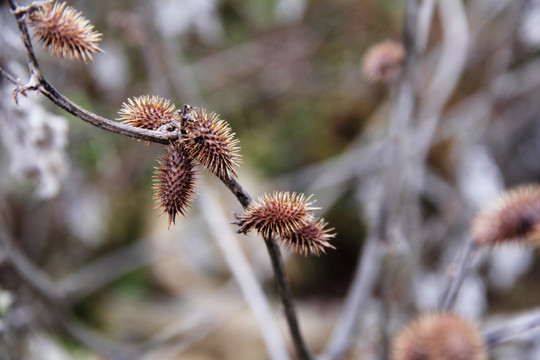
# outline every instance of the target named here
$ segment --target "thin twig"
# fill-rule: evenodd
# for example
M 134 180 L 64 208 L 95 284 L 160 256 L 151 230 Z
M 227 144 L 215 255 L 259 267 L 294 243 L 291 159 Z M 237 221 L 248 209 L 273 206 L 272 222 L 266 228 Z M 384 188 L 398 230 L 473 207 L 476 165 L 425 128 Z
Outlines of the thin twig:
M 465 248 L 461 255 L 461 257 L 457 266 L 457 273 L 453 275 L 445 291 L 441 300 L 440 307 L 441 311 L 448 311 L 454 304 L 460 287 L 467 273 L 468 267 L 475 251 L 476 247 L 472 239 L 468 239 L 466 243 Z
M 36 266 L 21 250 L 15 243 L 7 231 L 2 223 L 0 223 L 0 245 L 2 249 L 6 254 L 5 260 L 10 263 L 18 274 L 35 290 L 45 299 L 56 304 L 63 304 L 66 300 L 66 293 L 59 291 L 54 280 L 48 275 Z
M 264 237 L 265 242 L 271 261 L 275 276 L 275 281 L 277 285 L 278 292 L 282 301 L 286 318 L 298 355 L 301 360 L 309 360 L 313 358 L 303 338 L 298 322 L 292 293 L 286 272 L 285 271 L 280 249 L 274 239 Z
M 2 76 L 15 85 L 19 85 L 20 83 L 20 81 L 14 76 L 6 70 L 4 69 L 0 66 L 0 75 Z
M 357 327 L 359 315 L 369 296 L 380 271 L 382 255 L 382 249 L 377 237 L 369 235 L 362 250 L 362 254 L 355 272 L 353 283 L 346 298 L 344 305 L 334 329 L 332 337 L 320 359 L 328 360 L 339 359 L 344 356 L 353 340 Z
M 250 196 L 243 188 L 238 182 L 235 178 L 219 178 L 237 199 L 244 209 L 251 205 L 252 201 Z
M 438 1 L 443 28 L 443 41 L 441 51 L 440 60 L 435 73 L 426 91 L 426 98 L 418 113 L 419 123 L 420 121 L 416 142 L 420 151 L 420 156 L 419 161 L 423 164 L 433 140 L 436 131 L 440 122 L 441 114 L 442 110 L 457 86 L 459 80 L 466 63 L 468 50 L 469 34 L 469 29 L 464 7 L 462 0 Z
M 526 335 L 534 330 L 537 330 L 540 326 L 540 316 L 536 310 L 535 314 L 525 321 L 524 321 L 519 324 L 509 324 L 505 325 L 498 329 L 488 332 L 484 336 L 488 347 L 493 347 L 505 344 L 522 338 Z

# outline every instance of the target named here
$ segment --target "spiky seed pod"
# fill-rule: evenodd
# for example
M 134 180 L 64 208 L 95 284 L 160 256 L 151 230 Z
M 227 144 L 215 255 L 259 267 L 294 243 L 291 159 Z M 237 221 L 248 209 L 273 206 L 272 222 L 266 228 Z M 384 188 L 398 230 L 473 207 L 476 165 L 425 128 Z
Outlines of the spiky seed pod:
M 326 248 L 330 248 L 335 249 L 335 247 L 328 242 L 335 237 L 335 233 L 330 233 L 334 230 L 333 228 L 325 229 L 327 223 L 322 219 L 320 218 L 304 225 L 299 229 L 287 237 L 280 239 L 281 244 L 288 249 L 291 249 L 300 254 L 305 256 L 309 253 L 318 256 L 326 252 Z
M 405 58 L 405 50 L 402 44 L 399 42 L 388 40 L 374 45 L 368 49 L 364 57 L 362 69 L 364 75 L 370 83 L 382 83 L 387 82 L 395 78 L 400 71 Z
M 540 245 L 540 185 L 525 185 L 514 188 L 503 193 L 477 215 L 473 221 L 471 230 L 476 245 L 491 247 L 495 245 L 506 243 L 517 243 L 532 246 L 536 246 Z
M 430 314 L 425 314 L 413 321 L 392 340 L 391 360 L 484 360 L 488 359 L 486 347 L 484 339 L 478 329 L 470 322 L 456 315 L 449 313 L 434 313 Z
M 49 1 L 44 3 L 35 10 L 29 13 L 29 22 L 33 29 L 34 36 L 43 44 L 45 49 L 55 56 L 62 58 L 82 60 L 86 63 L 93 60 L 93 54 L 103 52 L 98 45 L 101 39 L 102 35 L 94 30 L 94 26 L 86 19 L 82 15 L 82 13 L 64 3 Z
M 227 179 L 233 176 L 238 176 L 233 166 L 237 166 L 241 162 L 241 157 L 239 153 L 238 140 L 234 140 L 234 135 L 229 126 L 225 121 L 220 119 L 218 114 L 214 113 L 208 114 L 205 109 L 198 109 L 193 112 L 194 121 L 188 122 L 185 127 L 184 146 L 186 147 L 188 156 L 194 159 L 201 165 L 218 177 Z
M 283 192 L 275 192 L 271 195 L 265 194 L 259 198 L 257 202 L 249 206 L 244 213 L 239 219 L 238 225 L 240 225 L 238 232 L 243 233 L 247 233 L 254 229 L 267 238 L 271 238 L 275 236 L 279 236 L 283 238 L 291 235 L 305 225 L 313 221 L 313 217 L 309 212 L 318 208 L 311 206 L 312 202 L 302 194 Z
M 174 223 L 176 215 L 180 214 L 184 216 L 196 194 L 196 187 L 197 179 L 193 161 L 185 155 L 181 146 L 178 142 L 169 146 L 165 155 L 160 156 L 158 160 L 160 167 L 157 167 L 154 176 L 154 197 L 156 201 L 156 205 L 169 215 L 169 226 Z
M 129 99 L 124 103 L 118 113 L 119 113 L 120 117 L 116 119 L 126 124 L 136 127 L 151 130 L 157 130 L 162 126 L 176 119 L 175 107 L 169 100 L 156 96 L 143 95 L 135 98 Z

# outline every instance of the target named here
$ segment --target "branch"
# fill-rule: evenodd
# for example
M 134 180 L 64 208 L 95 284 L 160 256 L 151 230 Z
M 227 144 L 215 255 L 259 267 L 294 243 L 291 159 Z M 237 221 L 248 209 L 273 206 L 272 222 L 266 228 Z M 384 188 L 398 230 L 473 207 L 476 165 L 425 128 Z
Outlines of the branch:
M 440 308 L 443 311 L 448 311 L 454 304 L 459 290 L 467 272 L 469 264 L 476 249 L 473 239 L 468 239 L 465 248 L 457 265 L 457 273 L 453 275 L 446 289 L 443 294 L 441 301 Z
M 180 124 L 187 115 L 187 106 L 179 114 L 181 118 L 172 131 L 167 132 L 146 130 L 130 126 L 104 118 L 82 108 L 57 91 L 44 77 L 39 67 L 32 45 L 25 19 L 25 9 L 17 6 L 14 0 L 8 0 L 17 21 L 21 37 L 26 49 L 28 61 L 28 66 L 32 75 L 27 84 L 23 86 L 19 85 L 14 95 L 23 94 L 28 90 L 38 90 L 56 105 L 80 119 L 96 127 L 121 135 L 147 141 L 165 144 L 178 140 L 181 136 Z M 292 299 L 291 289 L 287 279 L 280 251 L 273 239 L 264 239 L 272 261 L 278 287 L 285 309 L 286 316 L 296 349 L 303 360 L 310 360 L 311 356 L 301 336 Z M 243 189 L 235 179 L 220 179 L 235 196 L 244 208 L 251 204 L 251 198 Z
M 537 310 L 533 314 L 529 315 L 527 320 L 523 321 L 519 324 L 511 324 L 505 325 L 498 329 L 486 333 L 485 335 L 486 343 L 490 348 L 512 342 L 524 337 L 527 333 L 531 333 L 533 330 L 537 330 L 540 326 L 540 315 Z
M 275 276 L 275 280 L 279 294 L 283 304 L 286 318 L 296 349 L 301 360 L 308 360 L 312 359 L 312 356 L 306 345 L 301 333 L 296 314 L 294 303 L 290 286 L 285 270 L 280 250 L 274 239 L 264 237 L 264 239 L 271 261 Z
M 21 250 L 14 242 L 13 240 L 6 230 L 4 224 L 0 222 L 0 246 L 6 255 L 4 260 L 10 263 L 18 274 L 35 290 L 47 301 L 58 304 L 64 304 L 67 299 L 65 293 L 58 289 L 54 280 L 53 280 L 44 272 L 35 265 Z
M 13 84 L 16 85 L 20 85 L 20 81 L 13 75 L 4 69 L 0 66 L 0 75 L 4 77 Z
M 258 282 L 253 270 L 245 256 L 237 240 L 233 235 L 229 225 L 226 220 L 219 203 L 211 196 L 206 194 L 212 190 L 206 185 L 200 196 L 201 212 L 209 226 L 209 228 L 223 255 L 234 277 L 254 315 L 257 321 L 268 351 L 272 359 L 277 360 L 288 360 L 289 356 L 278 326 L 274 318 L 269 304 Z
M 362 254 L 354 275 L 354 279 L 337 323 L 334 328 L 334 333 L 321 358 L 325 360 L 329 360 L 342 358 L 347 351 L 355 336 L 360 313 L 369 296 L 377 278 L 381 267 L 382 251 L 380 242 L 376 236 L 370 235 L 367 240 L 362 250 Z

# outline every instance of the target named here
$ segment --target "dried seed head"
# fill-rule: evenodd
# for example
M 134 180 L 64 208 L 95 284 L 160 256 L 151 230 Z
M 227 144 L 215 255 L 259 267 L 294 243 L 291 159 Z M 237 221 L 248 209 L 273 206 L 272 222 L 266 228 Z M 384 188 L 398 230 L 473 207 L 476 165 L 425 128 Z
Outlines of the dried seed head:
M 116 119 L 126 124 L 136 127 L 151 130 L 157 130 L 162 126 L 176 119 L 175 107 L 169 100 L 154 96 L 145 95 L 131 99 L 128 99 L 127 103 L 123 103 L 122 107 L 119 111 L 120 118 Z
M 423 315 L 410 323 L 392 342 L 391 356 L 391 360 L 471 360 L 488 360 L 485 342 L 483 337 L 477 328 L 469 322 L 453 314 L 447 313 L 439 314 L 435 313 Z
M 374 45 L 366 51 L 363 61 L 363 72 L 368 81 L 372 83 L 383 83 L 394 79 L 400 71 L 405 58 L 405 50 L 402 44 L 395 41 L 388 40 Z
M 306 224 L 290 235 L 280 240 L 283 246 L 305 256 L 309 253 L 318 256 L 326 252 L 326 248 L 330 248 L 335 249 L 335 247 L 328 242 L 335 237 L 335 233 L 330 232 L 334 230 L 333 228 L 325 229 L 327 223 L 322 219 L 318 219 L 314 221 Z
M 229 178 L 232 176 L 237 176 L 234 166 L 238 165 L 242 158 L 239 153 L 238 140 L 234 140 L 234 134 L 227 123 L 219 118 L 219 115 L 213 113 L 209 114 L 203 109 L 197 109 L 193 114 L 194 121 L 187 123 L 185 129 L 186 133 L 184 137 L 188 156 L 196 160 L 199 164 L 203 166 L 219 178 Z
M 169 217 L 169 226 L 175 222 L 175 218 L 178 213 L 184 216 L 186 212 L 189 208 L 196 193 L 196 173 L 192 160 L 184 155 L 182 148 L 178 142 L 169 146 L 166 154 L 159 157 L 159 163 L 160 167 L 156 168 L 154 179 L 154 189 L 155 193 L 154 197 L 158 207 L 162 208 L 163 213 L 168 213 Z
M 308 213 L 317 208 L 311 207 L 312 203 L 301 194 L 285 192 L 275 192 L 271 195 L 266 194 L 259 198 L 257 203 L 250 205 L 241 217 L 239 222 L 240 228 L 237 232 L 246 233 L 254 229 L 267 238 L 271 238 L 277 235 L 283 238 L 289 236 L 306 224 L 313 221 L 313 217 Z
M 518 243 L 533 246 L 540 245 L 540 186 L 536 185 L 530 185 L 526 186 L 520 186 L 505 192 L 497 198 L 477 215 L 472 223 L 472 232 L 476 245 L 481 246 L 492 246 L 505 243 Z
M 29 14 L 29 22 L 34 31 L 34 36 L 43 44 L 45 49 L 54 55 L 63 58 L 82 60 L 86 63 L 89 60 L 93 61 L 93 54 L 103 52 L 98 45 L 101 39 L 102 35 L 94 30 L 94 26 L 88 20 L 84 18 L 80 12 L 64 3 L 49 1 L 45 2 L 34 11 Z

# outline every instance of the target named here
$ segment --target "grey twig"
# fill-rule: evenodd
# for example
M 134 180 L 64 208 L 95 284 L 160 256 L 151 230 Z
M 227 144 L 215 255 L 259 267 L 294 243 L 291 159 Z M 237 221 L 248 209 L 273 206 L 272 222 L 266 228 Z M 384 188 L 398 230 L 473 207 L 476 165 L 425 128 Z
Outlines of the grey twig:
M 518 340 L 534 330 L 538 330 L 540 327 L 540 315 L 537 310 L 535 313 L 529 316 L 528 319 L 518 324 L 509 324 L 505 325 L 498 329 L 488 332 L 484 334 L 488 347 L 493 347 L 501 345 Z
M 66 294 L 58 290 L 55 281 L 51 279 L 48 275 L 36 266 L 21 250 L 15 243 L 7 231 L 2 223 L 0 223 L 0 245 L 2 250 L 6 255 L 5 260 L 9 262 L 20 276 L 35 290 L 45 299 L 53 303 L 61 304 L 66 301 Z
M 64 331 L 80 342 L 88 348 L 93 350 L 106 359 L 115 360 L 127 360 L 138 359 L 141 357 L 136 352 L 114 341 L 103 336 L 90 328 L 79 322 L 67 319 L 63 314 L 58 314 L 57 319 Z
M 0 75 L 2 76 L 15 85 L 19 85 L 20 83 L 20 82 L 17 78 L 7 71 L 0 66 Z
M 353 283 L 345 301 L 344 305 L 334 329 L 334 333 L 324 352 L 320 358 L 322 360 L 330 360 L 342 358 L 347 351 L 355 335 L 360 312 L 369 296 L 377 278 L 381 266 L 382 252 L 381 245 L 378 238 L 374 236 L 369 236 L 362 250 L 362 254 L 355 272 Z
M 445 291 L 441 300 L 440 309 L 443 311 L 448 311 L 454 304 L 460 287 L 467 273 L 468 268 L 476 247 L 474 243 L 471 239 L 468 239 L 456 269 L 454 269 L 458 272 L 451 275 L 451 279 Z

